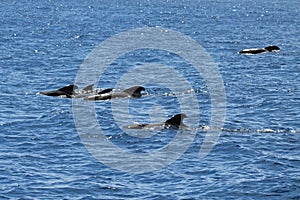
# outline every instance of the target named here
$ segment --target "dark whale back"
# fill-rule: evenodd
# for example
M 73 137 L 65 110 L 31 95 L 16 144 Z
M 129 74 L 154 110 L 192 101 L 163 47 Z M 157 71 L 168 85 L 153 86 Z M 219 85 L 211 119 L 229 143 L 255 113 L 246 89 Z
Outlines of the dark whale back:
M 98 94 L 102 94 L 109 93 L 114 89 L 111 88 L 107 88 L 109 89 L 105 89 L 97 93 Z
M 163 123 L 155 124 L 134 124 L 126 126 L 125 127 L 129 129 L 139 129 L 156 128 L 156 127 L 163 128 L 173 128 L 177 129 L 182 128 L 187 128 L 187 126 L 183 123 L 183 119 L 187 117 L 185 114 L 177 114 L 171 117 L 171 118 L 167 120 Z
M 101 91 L 96 94 L 98 95 L 93 95 L 84 99 L 88 100 L 105 100 L 117 98 L 126 98 L 133 97 L 138 98 L 142 96 L 141 91 L 144 91 L 145 89 L 144 87 L 140 86 L 135 86 L 124 90 L 121 92 L 112 92 L 113 89 L 109 88 Z M 113 93 L 110 93 L 111 92 Z
M 272 46 L 268 46 L 264 48 L 257 48 L 245 49 L 238 52 L 241 54 L 257 54 L 269 52 L 276 52 L 280 51 L 280 48 L 278 46 L 270 45 Z
M 165 120 L 165 125 L 173 126 L 177 128 L 181 126 L 185 126 L 183 122 L 183 119 L 187 117 L 185 114 L 177 114 L 175 115 L 166 121 Z
M 268 46 L 263 49 L 265 49 L 270 52 L 273 52 L 280 51 L 280 48 L 277 46 Z
M 141 92 L 146 90 L 145 89 L 145 88 L 141 86 L 134 86 L 125 90 L 123 90 L 123 92 L 128 94 L 133 97 L 140 97 L 142 96 Z
M 78 88 L 76 85 L 68 85 L 66 86 L 65 86 L 57 90 L 58 91 L 65 93 L 67 95 L 71 95 L 75 92 L 73 91 Z
M 68 85 L 66 86 L 65 86 L 57 90 L 51 91 L 39 92 L 39 94 L 41 94 L 49 96 L 58 96 L 63 97 L 72 98 L 71 94 L 72 96 L 74 92 L 74 90 L 78 88 L 76 85 Z

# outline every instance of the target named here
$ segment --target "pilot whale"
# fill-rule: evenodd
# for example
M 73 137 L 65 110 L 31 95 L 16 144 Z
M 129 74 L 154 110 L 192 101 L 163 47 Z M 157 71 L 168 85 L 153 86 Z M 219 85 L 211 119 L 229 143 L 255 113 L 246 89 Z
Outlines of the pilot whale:
M 64 98 L 82 98 L 95 94 L 103 94 L 111 92 L 112 90 L 111 88 L 105 89 L 99 92 L 95 93 L 95 92 L 93 89 L 93 84 L 91 84 L 78 91 L 78 86 L 74 85 L 67 85 L 63 87 L 56 90 L 50 91 L 39 92 L 38 94 L 42 94 L 42 95 L 59 97 Z
M 120 92 L 107 92 L 94 95 L 88 96 L 83 99 L 88 100 L 107 100 L 117 98 L 128 98 L 132 97 L 134 98 L 138 98 L 142 96 L 141 92 L 146 90 L 145 89 L 145 88 L 141 86 L 133 86 L 133 87 L 126 89 Z
M 75 85 L 67 85 L 59 89 L 51 91 L 39 92 L 39 94 L 50 96 L 61 97 L 67 98 L 71 98 L 71 96 L 75 94 L 75 90 L 79 88 Z
M 238 52 L 241 54 L 257 54 L 269 52 L 279 52 L 280 50 L 281 49 L 277 46 L 268 46 L 264 48 L 257 48 L 245 49 Z
M 187 117 L 185 114 L 176 114 L 164 122 L 159 124 L 136 124 L 125 126 L 125 128 L 130 129 L 149 129 L 158 127 L 165 128 L 169 128 L 178 129 L 187 128 L 187 126 L 183 123 L 183 119 Z

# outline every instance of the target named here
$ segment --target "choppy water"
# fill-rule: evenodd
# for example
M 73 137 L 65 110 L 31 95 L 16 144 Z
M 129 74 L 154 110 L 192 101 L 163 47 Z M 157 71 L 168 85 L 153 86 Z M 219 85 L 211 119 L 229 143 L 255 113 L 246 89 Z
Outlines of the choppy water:
M 299 34 L 300 4 L 297 0 L 288 2 L 276 1 L 219 1 L 128 1 L 67 1 L 63 2 L 43 1 L 3 1 L 0 10 L 0 96 L 0 159 L 0 199 L 6 199 L 199 199 L 221 198 L 226 199 L 300 199 L 300 193 L 300 136 L 300 81 Z M 180 32 L 195 40 L 205 48 L 217 65 L 223 80 L 226 93 L 226 120 L 218 142 L 210 153 L 203 159 L 199 159 L 199 152 L 206 130 L 196 129 L 192 143 L 187 150 L 174 162 L 158 170 L 140 174 L 128 173 L 114 169 L 100 162 L 88 152 L 78 134 L 74 121 L 71 99 L 54 98 L 38 95 L 36 92 L 55 89 L 74 82 L 81 64 L 88 54 L 101 42 L 113 35 L 135 28 L 159 26 Z M 98 121 L 106 135 L 106 140 L 131 153 L 143 153 L 154 152 L 168 144 L 177 134 L 177 130 L 161 130 L 152 137 L 144 138 L 140 136 L 141 132 L 135 131 L 129 136 L 117 125 L 135 122 L 159 122 L 176 113 L 180 112 L 177 99 L 168 88 L 161 88 L 154 84 L 146 85 L 147 91 L 143 98 L 130 100 L 130 112 L 134 115 L 129 119 L 124 118 L 123 100 L 116 100 L 113 105 L 108 101 L 94 103 Z M 209 93 L 203 79 L 193 79 L 194 71 L 177 56 L 160 51 L 142 50 L 121 57 L 112 64 L 112 70 L 106 72 L 98 87 L 114 87 L 121 76 L 134 66 L 144 63 L 161 64 L 174 67 L 190 81 L 191 87 L 176 95 L 189 98 L 193 89 L 200 105 L 200 125 L 209 125 L 211 112 L 211 103 Z M 239 50 L 252 47 L 263 47 L 268 45 L 278 45 L 282 50 L 278 53 L 272 53 L 250 56 L 236 54 Z M 114 119 L 111 111 L 117 104 L 122 106 L 114 111 L 122 119 Z M 115 165 L 122 164 L 122 160 L 115 160 Z M 130 163 L 130 167 L 135 168 L 134 163 Z

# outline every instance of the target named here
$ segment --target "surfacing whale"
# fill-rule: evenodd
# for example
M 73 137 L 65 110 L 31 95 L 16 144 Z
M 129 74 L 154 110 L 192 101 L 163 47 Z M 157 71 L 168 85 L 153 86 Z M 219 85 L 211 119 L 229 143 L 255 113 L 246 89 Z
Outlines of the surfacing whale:
M 145 88 L 141 86 L 133 86 L 133 87 L 126 89 L 120 92 L 111 92 L 107 90 L 106 92 L 104 89 L 105 93 L 99 93 L 95 95 L 88 96 L 83 99 L 88 100 L 106 100 L 118 98 L 138 98 L 142 96 L 141 92 L 146 90 L 145 89 Z
M 187 126 L 183 123 L 183 119 L 187 117 L 185 114 L 176 114 L 169 119 L 162 123 L 156 124 L 136 124 L 125 126 L 125 128 L 130 129 L 149 129 L 158 127 L 165 128 L 169 128 L 178 129 L 187 128 Z
M 61 97 L 66 98 L 70 98 L 75 94 L 75 90 L 79 88 L 75 85 L 67 85 L 59 89 L 51 91 L 39 92 L 39 94 L 50 96 Z
M 257 54 L 269 52 L 279 52 L 280 50 L 281 49 L 277 46 L 268 46 L 264 48 L 257 48 L 245 49 L 238 52 L 241 54 Z
M 91 95 L 98 94 L 103 94 L 111 92 L 112 90 L 111 88 L 105 89 L 101 91 L 96 93 L 93 89 L 93 84 L 90 84 L 81 90 L 77 90 L 78 88 L 78 86 L 74 85 L 68 85 L 58 89 L 57 90 L 40 92 L 37 94 L 42 94 L 42 95 L 58 97 L 65 98 L 83 98 Z

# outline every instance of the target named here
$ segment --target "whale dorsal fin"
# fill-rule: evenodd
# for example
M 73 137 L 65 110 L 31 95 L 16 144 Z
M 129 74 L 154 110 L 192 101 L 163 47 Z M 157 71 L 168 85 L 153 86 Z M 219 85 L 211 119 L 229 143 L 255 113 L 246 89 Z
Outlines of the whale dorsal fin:
M 59 89 L 58 90 L 58 91 L 65 92 L 65 93 L 70 95 L 73 94 L 74 90 L 78 88 L 76 85 L 68 85 L 63 87 Z
M 183 122 L 183 119 L 187 117 L 185 114 L 176 114 L 166 121 L 165 122 L 166 125 L 174 126 L 178 128 L 178 127 L 183 126 L 185 126 Z
M 141 91 L 145 91 L 145 88 L 141 86 L 134 86 L 125 90 L 123 90 L 123 92 L 128 94 L 133 97 L 141 97 Z
M 82 89 L 84 91 L 89 91 L 93 90 L 93 88 L 94 84 L 91 84 L 87 86 Z

